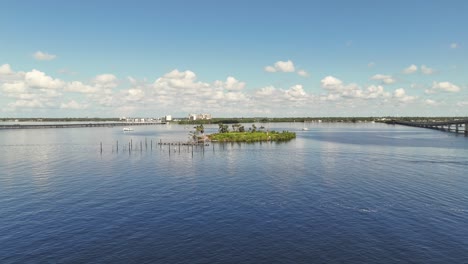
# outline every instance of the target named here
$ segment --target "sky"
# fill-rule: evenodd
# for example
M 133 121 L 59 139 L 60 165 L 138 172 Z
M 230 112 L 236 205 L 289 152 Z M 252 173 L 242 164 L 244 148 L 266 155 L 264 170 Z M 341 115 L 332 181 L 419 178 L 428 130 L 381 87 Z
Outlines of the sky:
M 25 117 L 161 117 L 167 115 L 186 117 L 192 113 L 208 113 L 215 117 L 306 117 L 359 116 L 468 116 L 468 1 L 425 1 L 411 0 L 373 1 L 253 0 L 222 1 L 208 0 L 153 1 L 83 0 L 79 1 L 27 0 L 18 1 L 0 0 L 0 118 Z

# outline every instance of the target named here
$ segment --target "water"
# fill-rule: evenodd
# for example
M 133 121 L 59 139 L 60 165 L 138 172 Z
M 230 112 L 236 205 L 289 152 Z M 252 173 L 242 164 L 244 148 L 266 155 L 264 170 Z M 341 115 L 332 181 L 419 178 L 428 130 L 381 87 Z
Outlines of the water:
M 398 263 L 468 263 L 468 138 L 438 131 L 379 124 L 309 124 L 309 131 L 301 131 L 302 124 L 267 124 L 268 129 L 297 131 L 297 139 L 287 143 L 218 144 L 192 150 L 185 147 L 155 145 L 159 141 L 186 141 L 189 129 L 184 126 L 168 125 L 135 127 L 135 131 L 123 133 L 121 128 L 105 128 L 0 130 L 0 263 Z M 217 126 L 208 126 L 207 133 L 216 131 Z M 127 151 L 132 140 L 134 151 Z M 115 147 L 119 140 L 119 153 Z M 103 142 L 103 154 L 99 152 Z

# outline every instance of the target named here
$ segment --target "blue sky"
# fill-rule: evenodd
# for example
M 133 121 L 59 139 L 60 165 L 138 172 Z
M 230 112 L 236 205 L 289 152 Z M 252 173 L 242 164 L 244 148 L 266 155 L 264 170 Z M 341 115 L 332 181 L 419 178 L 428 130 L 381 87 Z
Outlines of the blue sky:
M 0 117 L 32 117 L 135 116 L 150 117 L 167 115 L 186 116 L 190 113 L 210 113 L 214 116 L 416 116 L 468 116 L 468 95 L 467 58 L 468 34 L 466 30 L 468 5 L 465 1 L 189 1 L 3 1 L 0 5 Z

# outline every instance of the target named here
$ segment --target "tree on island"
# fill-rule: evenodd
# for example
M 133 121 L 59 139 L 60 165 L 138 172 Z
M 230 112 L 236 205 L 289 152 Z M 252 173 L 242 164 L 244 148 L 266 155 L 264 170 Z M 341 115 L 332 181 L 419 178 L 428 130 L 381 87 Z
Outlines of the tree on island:
M 219 123 L 219 130 L 218 128 L 219 133 L 228 133 L 229 131 L 229 126 L 221 123 L 220 125 Z
M 201 124 L 194 127 L 195 130 L 189 132 L 189 138 L 190 138 L 195 142 L 199 141 L 200 138 L 203 138 L 204 134 L 204 128 L 203 124 Z

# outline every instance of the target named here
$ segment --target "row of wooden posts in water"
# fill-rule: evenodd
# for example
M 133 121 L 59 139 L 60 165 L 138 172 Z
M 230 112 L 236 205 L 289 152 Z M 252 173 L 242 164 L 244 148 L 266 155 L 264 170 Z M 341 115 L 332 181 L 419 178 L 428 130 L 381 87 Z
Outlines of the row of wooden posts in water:
M 159 146 L 159 150 L 163 150 L 167 145 L 169 154 L 170 156 L 171 152 L 180 152 L 183 150 L 189 152 L 191 151 L 193 156 L 194 146 L 196 151 L 199 147 L 204 153 L 206 147 L 210 145 L 205 142 L 172 142 L 168 143 L 161 140 L 157 143 L 153 144 L 153 140 L 151 139 L 149 145 L 146 137 L 144 141 L 139 141 L 139 149 L 138 147 L 138 143 L 134 149 L 133 138 L 128 143 L 128 148 L 127 143 L 119 145 L 118 139 L 115 144 L 112 145 L 112 153 L 119 153 L 119 146 L 122 151 L 128 151 L 129 155 L 133 151 L 138 151 L 138 150 L 142 153 L 143 149 L 148 150 L 148 144 L 150 149 L 152 152 L 153 146 Z M 103 154 L 103 144 L 104 143 L 100 142 L 100 153 Z M 213 144 L 213 151 L 215 151 Z M 224 143 L 223 146 L 224 149 Z

